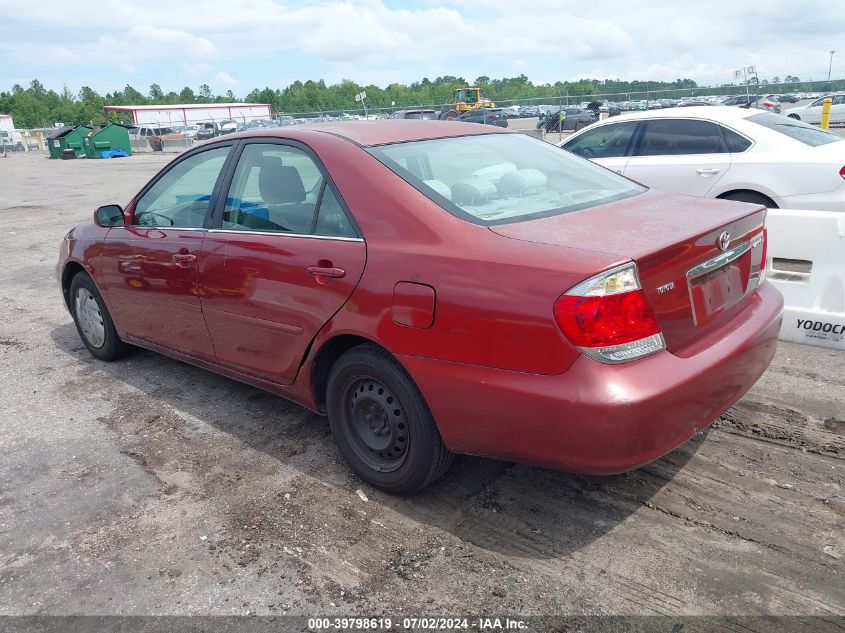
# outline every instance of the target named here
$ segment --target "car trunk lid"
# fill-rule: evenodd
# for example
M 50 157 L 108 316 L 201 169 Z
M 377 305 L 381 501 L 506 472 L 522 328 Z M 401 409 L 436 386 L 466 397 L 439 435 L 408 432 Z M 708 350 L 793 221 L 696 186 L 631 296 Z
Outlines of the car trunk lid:
M 492 231 L 509 238 L 573 248 L 593 250 L 631 259 L 637 264 L 641 283 L 659 324 L 669 351 L 680 352 L 740 311 L 758 284 L 762 268 L 764 207 L 737 202 L 709 200 L 650 191 L 639 196 L 594 208 L 533 220 L 489 227 Z

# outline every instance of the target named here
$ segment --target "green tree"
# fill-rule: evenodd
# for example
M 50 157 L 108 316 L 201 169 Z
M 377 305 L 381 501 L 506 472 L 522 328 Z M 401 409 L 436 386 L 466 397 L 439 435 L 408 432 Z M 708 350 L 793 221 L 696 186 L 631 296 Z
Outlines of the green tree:
M 155 103 L 162 103 L 164 100 L 164 94 L 159 84 L 154 83 L 150 85 L 149 92 L 149 99 Z

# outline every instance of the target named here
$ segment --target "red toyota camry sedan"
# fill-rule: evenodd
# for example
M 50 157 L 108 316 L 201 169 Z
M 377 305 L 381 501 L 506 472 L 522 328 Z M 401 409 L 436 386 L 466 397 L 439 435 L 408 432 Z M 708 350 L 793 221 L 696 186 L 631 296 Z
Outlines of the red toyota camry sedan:
M 58 272 L 65 300 L 87 349 L 100 360 L 114 361 L 133 346 L 144 347 L 277 393 L 328 417 L 336 443 L 354 471 L 373 485 L 398 494 L 419 490 L 442 475 L 455 453 L 468 453 L 591 474 L 621 473 L 657 459 L 711 423 L 753 385 L 772 360 L 781 319 L 782 297 L 764 278 L 766 253 L 765 208 L 752 205 L 679 196 L 654 191 L 539 140 L 496 128 L 450 122 L 389 120 L 246 132 L 197 146 L 172 161 L 123 208 L 113 204 L 97 209 L 93 222 L 71 229 L 62 245 Z

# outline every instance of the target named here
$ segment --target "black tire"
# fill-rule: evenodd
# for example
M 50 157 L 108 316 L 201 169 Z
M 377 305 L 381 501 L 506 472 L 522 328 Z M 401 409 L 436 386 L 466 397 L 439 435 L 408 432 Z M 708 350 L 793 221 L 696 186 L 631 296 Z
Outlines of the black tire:
M 449 111 L 442 113 L 439 120 L 450 121 L 458 120 L 460 115 L 457 111 L 453 110 L 449 110 Z
M 126 355 L 133 348 L 120 340 L 104 301 L 92 279 L 85 273 L 79 272 L 72 279 L 69 290 L 69 298 L 70 310 L 80 337 L 91 354 L 98 359 L 108 362 L 116 360 Z M 84 324 L 85 316 L 77 314 L 78 298 L 82 296 L 86 290 L 96 303 L 102 323 L 103 339 L 101 345 L 97 339 L 90 340 L 84 330 Z
M 341 356 L 332 368 L 327 385 L 327 412 L 332 433 L 340 451 L 353 470 L 365 481 L 390 493 L 405 494 L 417 492 L 443 475 L 452 463 L 453 455 L 444 445 L 430 410 L 415 383 L 399 363 L 378 347 L 371 345 L 363 345 L 350 350 Z
M 753 191 L 736 191 L 719 197 L 723 199 L 750 203 L 762 205 L 774 209 L 778 208 L 777 204 L 767 196 Z

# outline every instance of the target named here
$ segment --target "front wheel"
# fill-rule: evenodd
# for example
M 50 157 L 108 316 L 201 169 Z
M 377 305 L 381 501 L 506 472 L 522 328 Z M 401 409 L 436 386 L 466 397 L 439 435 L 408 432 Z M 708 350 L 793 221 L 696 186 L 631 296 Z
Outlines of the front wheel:
M 450 467 L 453 456 L 444 445 L 432 415 L 417 386 L 397 361 L 375 346 L 365 345 L 346 352 L 335 364 L 330 374 L 327 387 L 327 410 L 332 433 L 340 451 L 353 470 L 367 482 L 390 493 L 404 494 L 419 491 L 440 477 Z
M 93 281 L 87 274 L 80 272 L 72 279 L 69 291 L 71 312 L 78 332 L 83 342 L 91 354 L 102 361 L 113 361 L 125 355 L 131 348 L 120 340 L 109 313 L 101 296 Z

